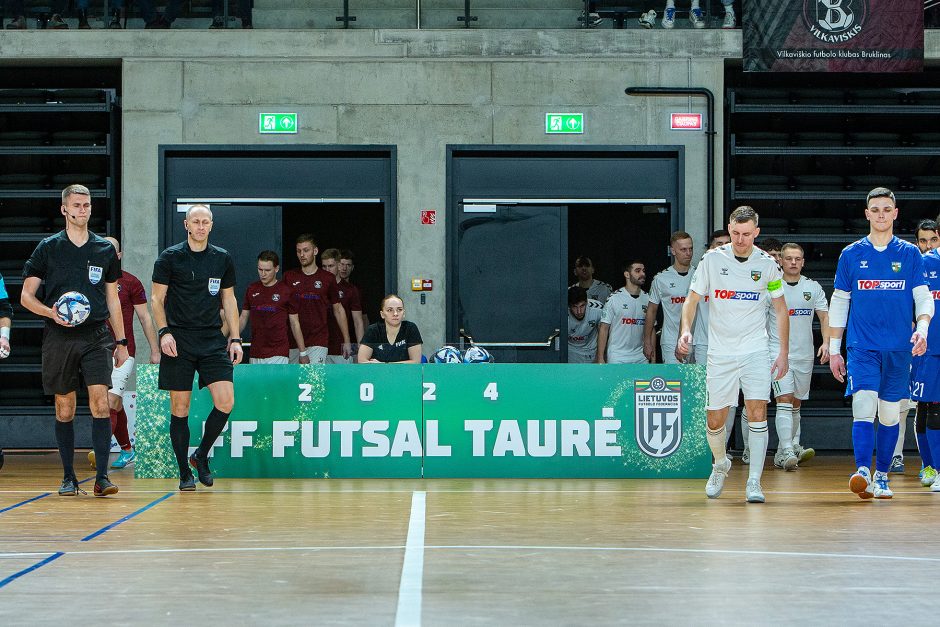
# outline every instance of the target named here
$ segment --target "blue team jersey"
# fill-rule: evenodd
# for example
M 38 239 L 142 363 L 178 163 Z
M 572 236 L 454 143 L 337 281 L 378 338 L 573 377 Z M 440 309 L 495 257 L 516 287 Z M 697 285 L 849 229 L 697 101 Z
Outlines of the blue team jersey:
M 940 254 L 937 250 L 933 250 L 923 256 L 924 268 L 926 275 L 928 287 L 934 300 L 935 308 L 935 314 L 931 320 L 928 335 L 928 345 L 926 355 L 940 355 L 940 301 L 940 267 Z M 933 335 L 936 331 L 937 335 Z
M 909 351 L 914 313 L 913 288 L 927 284 L 923 257 L 918 248 L 912 244 L 894 237 L 883 251 L 878 251 L 867 237 L 845 247 L 839 259 L 834 287 L 851 294 L 846 347 L 886 351 Z

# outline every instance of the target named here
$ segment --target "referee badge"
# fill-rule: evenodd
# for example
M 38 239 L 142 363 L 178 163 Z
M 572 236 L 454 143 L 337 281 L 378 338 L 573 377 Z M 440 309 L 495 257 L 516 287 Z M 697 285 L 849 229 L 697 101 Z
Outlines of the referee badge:
M 761 277 L 761 271 L 757 270 L 752 270 L 751 273 L 751 277 L 754 282 L 759 281 Z
M 102 277 L 103 273 L 103 268 L 98 266 L 89 265 L 88 270 L 88 278 L 91 284 L 95 285 L 99 283 Z
M 209 278 L 208 285 L 208 290 L 211 295 L 214 296 L 218 294 L 220 289 L 220 285 L 221 279 L 219 278 Z

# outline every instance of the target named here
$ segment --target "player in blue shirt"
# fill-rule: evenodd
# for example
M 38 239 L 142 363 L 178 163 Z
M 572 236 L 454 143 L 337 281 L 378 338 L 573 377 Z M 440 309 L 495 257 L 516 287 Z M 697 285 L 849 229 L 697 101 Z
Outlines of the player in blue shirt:
M 900 401 L 910 397 L 909 384 L 912 355 L 922 355 L 926 350 L 929 324 L 934 312 L 933 302 L 924 273 L 924 261 L 918 247 L 893 236 L 893 224 L 898 215 L 894 193 L 880 186 L 868 193 L 865 215 L 870 224 L 870 235 L 846 247 L 839 258 L 830 308 L 830 370 L 838 381 L 848 383 L 846 395 L 851 395 L 854 422 L 852 434 L 857 470 L 850 480 L 850 489 L 862 498 L 890 498 L 894 495 L 888 486 L 888 472 L 899 431 Z M 876 471 L 872 477 L 870 466 L 875 443 L 874 420 L 877 412 L 880 421 L 876 457 Z M 841 353 L 842 336 L 847 327 L 848 369 Z M 916 318 L 916 330 L 911 334 L 911 319 Z
M 929 346 L 923 356 L 914 358 L 912 370 L 912 400 L 917 402 L 917 412 L 915 420 L 915 429 L 924 467 L 921 473 L 922 484 L 930 485 L 932 491 L 940 493 L 940 480 L 936 472 L 928 473 L 928 469 L 933 471 L 940 460 L 933 460 L 933 451 L 940 453 L 940 342 L 935 342 Z M 930 293 L 935 302 L 940 298 L 940 254 L 934 249 L 925 254 L 923 258 Z M 935 331 L 940 328 L 940 318 L 934 317 L 931 321 L 929 329 Z M 926 483 L 932 477 L 932 482 Z

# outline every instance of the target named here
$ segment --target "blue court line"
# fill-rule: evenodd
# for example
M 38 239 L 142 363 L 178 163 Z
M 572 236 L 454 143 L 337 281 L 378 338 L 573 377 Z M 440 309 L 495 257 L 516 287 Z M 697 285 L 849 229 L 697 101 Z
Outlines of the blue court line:
M 18 578 L 31 572 L 65 555 L 65 552 L 57 552 L 52 555 L 29 567 L 11 575 L 4 579 L 0 580 L 0 589 Z
M 6 512 L 17 508 L 32 502 L 46 497 L 51 495 L 51 492 L 47 492 L 42 494 L 20 502 L 2 509 L 0 509 L 0 515 Z M 85 483 L 94 479 L 94 476 L 78 482 L 78 485 Z
M 97 537 L 130 519 L 142 513 L 174 495 L 176 492 L 170 492 L 134 512 L 123 517 L 115 522 L 110 524 L 81 539 L 81 542 L 87 542 Z

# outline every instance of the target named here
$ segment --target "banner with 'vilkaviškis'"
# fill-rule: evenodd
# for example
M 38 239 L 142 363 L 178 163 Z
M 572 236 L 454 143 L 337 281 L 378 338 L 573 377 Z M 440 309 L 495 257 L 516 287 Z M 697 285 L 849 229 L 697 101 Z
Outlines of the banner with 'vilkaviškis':
M 913 72 L 922 70 L 924 51 L 924 14 L 922 0 L 744 0 L 743 34 L 745 71 L 822 72 Z

